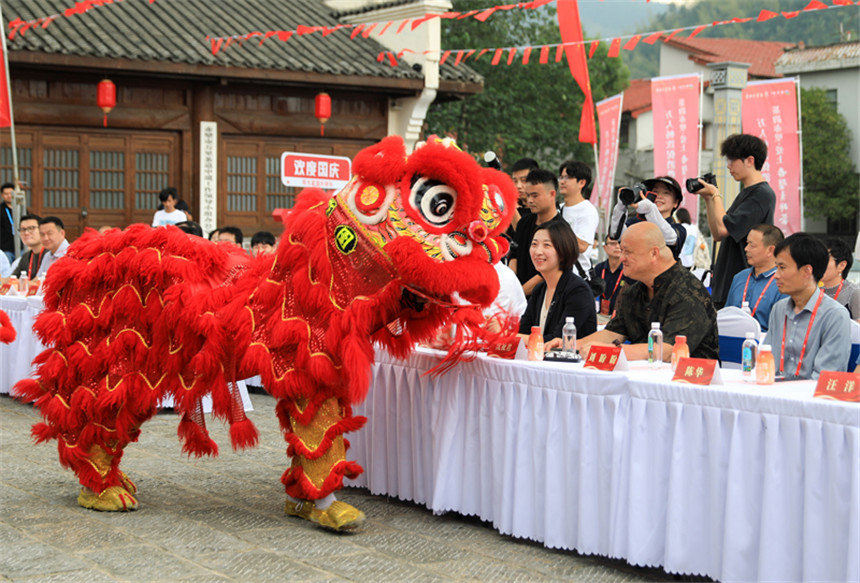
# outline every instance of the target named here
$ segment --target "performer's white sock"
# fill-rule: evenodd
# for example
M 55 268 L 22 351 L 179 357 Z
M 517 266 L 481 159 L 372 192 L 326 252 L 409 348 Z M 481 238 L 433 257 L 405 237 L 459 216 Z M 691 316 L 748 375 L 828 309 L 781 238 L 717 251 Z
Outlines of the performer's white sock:
M 315 507 L 320 510 L 324 510 L 328 508 L 336 499 L 335 495 L 336 494 L 332 493 L 327 496 L 321 499 L 315 500 Z M 287 494 L 288 499 L 293 502 L 296 503 L 300 502 L 301 500 L 288 495 Z

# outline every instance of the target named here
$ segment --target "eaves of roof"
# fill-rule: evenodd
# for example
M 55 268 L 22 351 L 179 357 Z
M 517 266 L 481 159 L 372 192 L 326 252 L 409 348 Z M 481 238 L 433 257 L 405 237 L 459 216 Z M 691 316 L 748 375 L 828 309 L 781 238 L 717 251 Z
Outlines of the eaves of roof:
M 169 74 L 265 79 L 314 83 L 321 79 L 332 79 L 341 85 L 416 88 L 423 87 L 423 74 L 402 60 L 393 66 L 386 60 L 378 63 L 377 56 L 386 49 L 371 37 L 351 36 L 349 31 L 340 30 L 325 36 L 320 33 L 294 35 L 286 42 L 272 38 L 262 41 L 257 38 L 236 42 L 214 54 L 207 37 L 227 37 L 268 30 L 294 30 L 298 24 L 332 26 L 340 23 L 319 0 L 181 0 L 123 0 L 75 16 L 57 18 L 46 27 L 34 27 L 8 41 L 10 62 L 64 65 L 76 62 L 109 69 L 148 70 Z M 68 0 L 3 0 L 4 15 L 9 22 L 19 17 L 26 21 L 63 12 L 69 5 Z M 480 92 L 481 76 L 470 69 L 445 67 L 442 73 L 442 81 L 466 93 Z

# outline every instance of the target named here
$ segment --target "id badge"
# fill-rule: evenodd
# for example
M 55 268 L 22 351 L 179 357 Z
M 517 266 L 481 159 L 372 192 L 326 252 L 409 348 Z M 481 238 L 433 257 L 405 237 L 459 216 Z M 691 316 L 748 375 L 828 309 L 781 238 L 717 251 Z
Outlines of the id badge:
M 609 309 L 610 303 L 610 301 L 606 299 L 601 299 L 600 304 L 600 314 L 609 315 L 610 313 Z

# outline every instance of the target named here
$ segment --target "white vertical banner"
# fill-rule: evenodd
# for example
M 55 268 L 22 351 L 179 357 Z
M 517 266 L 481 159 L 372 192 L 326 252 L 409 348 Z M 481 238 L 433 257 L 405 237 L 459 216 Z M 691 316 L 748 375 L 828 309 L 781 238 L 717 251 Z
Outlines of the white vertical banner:
M 699 197 L 690 195 L 685 186 L 686 178 L 699 176 L 699 117 L 701 82 L 699 73 L 686 75 L 652 78 L 651 86 L 654 144 L 654 176 L 668 175 L 676 179 L 680 184 L 685 195 L 683 205 L 690 213 L 694 221 L 698 216 L 697 206 Z
M 206 236 L 217 228 L 217 139 L 218 133 L 217 122 L 201 121 L 200 126 L 200 167 L 199 171 L 200 177 L 199 189 L 200 197 L 200 224 Z
M 611 202 L 613 197 L 614 177 L 618 159 L 619 145 L 619 135 L 623 98 L 623 92 L 598 102 L 596 108 L 599 130 L 599 157 L 601 164 L 599 169 L 598 198 L 595 205 L 599 209 L 604 209 L 604 215 L 607 219 L 607 225 L 611 209 Z

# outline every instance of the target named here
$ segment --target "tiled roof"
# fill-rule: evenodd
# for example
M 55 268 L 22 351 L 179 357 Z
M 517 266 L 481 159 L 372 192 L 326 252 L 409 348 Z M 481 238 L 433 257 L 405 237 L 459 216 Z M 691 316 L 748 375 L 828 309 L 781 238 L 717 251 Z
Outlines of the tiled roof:
M 261 45 L 258 39 L 250 39 L 240 46 L 235 43 L 213 55 L 207 36 L 220 37 L 245 34 L 253 31 L 294 30 L 298 24 L 334 26 L 340 23 L 321 0 L 190 0 L 125 0 L 93 9 L 81 15 L 57 18 L 47 28 L 35 27 L 7 42 L 10 53 L 25 51 L 110 59 L 115 58 L 249 69 L 271 69 L 336 75 L 410 79 L 422 79 L 423 75 L 402 60 L 397 66 L 377 62 L 377 55 L 386 49 L 371 37 L 365 39 L 360 34 L 351 40 L 349 30 L 339 30 L 324 37 L 321 33 L 293 35 L 286 43 L 271 37 Z M 7 22 L 19 17 L 25 21 L 62 12 L 74 4 L 69 0 L 3 0 L 3 14 Z M 470 68 L 462 66 L 455 68 L 443 67 L 442 80 L 480 84 L 482 78 Z
M 668 41 L 667 44 L 690 53 L 693 60 L 702 63 L 707 63 L 727 61 L 750 63 L 749 76 L 756 78 L 773 78 L 781 76 L 775 69 L 775 63 L 785 50 L 795 46 L 793 43 L 724 38 L 707 38 L 697 37 L 691 40 L 676 37 Z
M 781 55 L 776 63 L 776 67 L 781 70 L 793 70 L 797 67 L 804 68 L 832 63 L 836 66 L 852 63 L 854 67 L 860 65 L 860 42 L 846 42 L 831 45 L 805 48 L 798 47 L 787 51 Z
M 361 14 L 372 11 L 394 7 L 413 3 L 416 0 L 392 0 L 384 2 L 379 2 L 365 5 L 359 8 L 340 11 L 335 13 L 335 16 L 339 18 L 350 15 Z
M 622 107 L 624 112 L 630 112 L 632 117 L 635 119 L 641 114 L 651 109 L 651 79 L 636 79 L 631 80 L 630 87 L 624 91 L 623 96 Z

